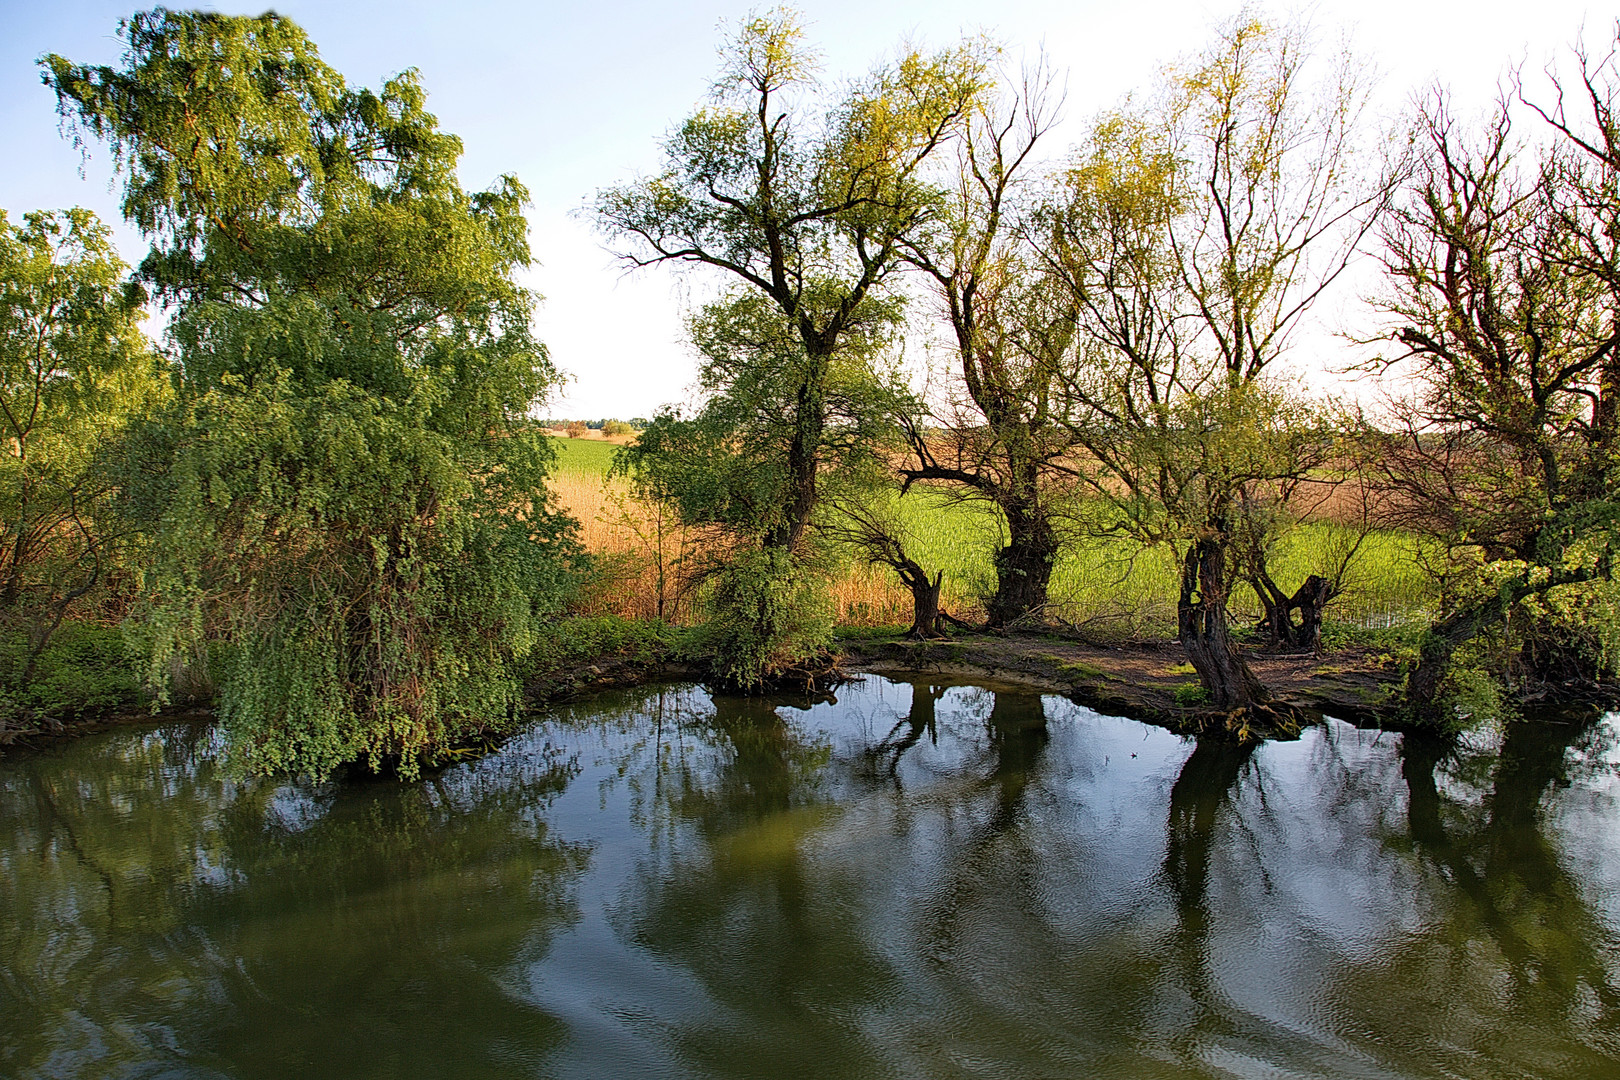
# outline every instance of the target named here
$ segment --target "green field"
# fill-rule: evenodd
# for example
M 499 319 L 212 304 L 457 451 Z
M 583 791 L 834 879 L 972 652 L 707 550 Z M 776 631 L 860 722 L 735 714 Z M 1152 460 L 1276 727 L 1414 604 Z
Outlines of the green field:
M 604 440 L 576 439 L 552 436 L 551 443 L 557 454 L 557 468 L 559 473 L 565 474 L 605 476 L 619 446 Z
M 1119 637 L 1172 637 L 1178 570 L 1168 549 L 1146 549 L 1121 539 L 1080 537 L 1070 542 L 1055 571 L 1050 593 L 1056 615 L 1098 634 Z M 900 503 L 909 554 L 928 569 L 946 571 L 945 599 L 950 610 L 971 609 L 995 587 L 991 553 L 1004 542 L 1004 527 L 999 515 L 979 505 L 959 502 L 925 490 L 915 490 Z M 1434 602 L 1432 585 L 1417 564 L 1413 537 L 1382 531 L 1367 537 L 1350 571 L 1346 591 L 1329 609 L 1330 620 L 1364 628 L 1382 628 L 1426 617 Z M 1296 528 L 1280 545 L 1271 571 L 1279 584 L 1292 591 L 1310 573 L 1324 570 L 1342 530 L 1337 526 L 1315 523 Z M 576 479 L 605 478 L 618 446 L 602 441 L 554 438 L 560 475 Z M 906 617 L 891 598 L 873 598 L 870 610 L 845 611 L 855 621 L 888 621 Z M 1239 617 L 1259 619 L 1259 609 L 1251 590 L 1243 585 L 1234 590 L 1231 607 Z

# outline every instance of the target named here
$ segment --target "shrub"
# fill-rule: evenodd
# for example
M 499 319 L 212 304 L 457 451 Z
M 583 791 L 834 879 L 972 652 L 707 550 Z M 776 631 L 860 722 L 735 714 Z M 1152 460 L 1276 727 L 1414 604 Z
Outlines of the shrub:
M 32 646 L 27 633 L 12 630 L 0 634 L 0 720 L 0 728 L 41 721 L 64 721 L 118 707 L 135 705 L 140 699 L 136 665 L 119 628 L 89 623 L 67 622 L 52 637 L 36 663 L 33 675 L 26 686 L 17 686 Z
M 777 548 L 739 552 L 734 561 L 717 575 L 712 599 L 710 620 L 701 629 L 697 644 L 717 680 L 745 690 L 758 690 L 823 655 L 831 639 L 833 620 L 823 585 L 802 563 Z
M 1201 706 L 1207 704 L 1210 699 L 1209 691 L 1198 682 L 1194 681 L 1190 681 L 1179 684 L 1175 687 L 1172 693 L 1173 698 L 1178 705 L 1185 708 Z

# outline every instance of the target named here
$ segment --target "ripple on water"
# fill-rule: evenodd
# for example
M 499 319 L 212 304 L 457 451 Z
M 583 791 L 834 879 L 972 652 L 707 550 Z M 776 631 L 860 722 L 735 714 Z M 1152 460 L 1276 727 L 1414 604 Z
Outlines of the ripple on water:
M 414 783 L 308 784 L 234 780 L 217 766 L 218 740 L 179 725 L 109 732 L 0 766 L 0 1075 L 353 1076 L 1468 1077 L 1620 1075 L 1620 808 L 1616 719 L 1515 724 L 1447 750 L 1330 721 L 1294 741 L 1246 749 L 1188 739 L 1027 690 L 868 678 L 829 701 L 716 699 L 689 685 L 610 694 L 551 714 L 492 755 Z

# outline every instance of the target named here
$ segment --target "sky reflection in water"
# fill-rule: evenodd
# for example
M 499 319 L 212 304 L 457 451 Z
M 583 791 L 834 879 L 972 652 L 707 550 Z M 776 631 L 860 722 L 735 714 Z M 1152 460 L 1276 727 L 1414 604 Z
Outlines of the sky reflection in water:
M 1381 1077 L 1620 1075 L 1620 818 L 1616 721 L 1520 723 L 1452 750 L 1330 722 L 1297 741 L 1244 750 L 1180 737 L 1030 692 L 869 680 L 822 702 L 715 700 L 688 686 L 610 695 L 553 715 L 493 756 L 408 786 L 388 781 L 322 785 L 231 780 L 206 728 L 123 730 L 0 762 L 0 1075 L 22 1077 L 708 1076 L 725 1077 Z

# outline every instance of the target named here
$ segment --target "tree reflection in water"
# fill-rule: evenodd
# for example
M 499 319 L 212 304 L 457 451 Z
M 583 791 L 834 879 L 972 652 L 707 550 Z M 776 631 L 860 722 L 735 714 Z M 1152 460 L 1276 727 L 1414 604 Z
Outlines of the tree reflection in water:
M 812 1055 L 819 1075 L 951 1075 L 963 1060 L 994 1061 L 1000 1075 L 1227 1075 L 1244 1067 L 1320 1075 L 1436 1076 L 1437 1044 L 1455 1054 L 1439 1071 L 1485 1076 L 1536 1073 L 1573 1061 L 1601 1073 L 1620 1059 L 1612 1038 L 1614 928 L 1594 916 L 1549 839 L 1539 808 L 1572 744 L 1547 745 L 1528 728 L 1510 730 L 1482 791 L 1441 795 L 1420 743 L 1336 725 L 1310 731 L 1300 743 L 1245 748 L 1208 739 L 1171 751 L 1111 796 L 1104 749 L 1087 750 L 1097 721 L 1065 722 L 1057 759 L 1049 703 L 1031 692 L 954 690 L 923 682 L 866 740 L 835 747 L 821 767 L 794 773 L 786 749 L 751 753 L 738 741 L 728 769 L 757 778 L 746 785 L 722 772 L 688 809 L 708 840 L 645 876 L 617 918 L 627 936 L 694 975 L 730 1019 L 668 1028 L 673 1052 L 701 1073 L 757 1076 Z M 775 858 L 738 871 L 738 839 L 714 824 L 759 813 L 774 820 Z M 1490 1000 L 1503 974 L 1535 971 L 1558 994 Z M 1499 930 L 1466 916 L 1471 877 L 1492 879 Z M 1114 842 L 1121 813 L 1152 817 L 1157 802 L 1160 843 Z M 760 714 L 748 737 L 797 729 Z M 1467 1020 L 1456 1019 L 1455 980 L 1469 981 Z M 1483 928 L 1502 956 L 1481 956 L 1471 943 Z M 1436 967 L 1432 942 L 1452 956 Z M 758 857 L 757 836 L 740 845 Z
M 1207 930 L 1209 921 L 1208 892 L 1209 866 L 1218 810 L 1231 801 L 1245 766 L 1250 761 L 1255 744 L 1236 745 L 1225 739 L 1207 738 L 1197 740 L 1170 790 L 1166 851 L 1163 866 L 1164 877 L 1173 892 L 1183 931 L 1193 939 Z M 1194 946 L 1191 951 L 1196 955 L 1201 951 Z
M 1329 722 L 1292 743 L 1243 748 L 1179 737 L 1023 690 L 948 687 L 938 679 L 909 686 L 875 679 L 830 698 L 714 699 L 690 686 L 606 696 L 560 711 L 494 756 L 416 784 L 264 784 L 233 781 L 208 765 L 207 735 L 180 728 L 0 765 L 0 1076 L 138 1074 L 174 1069 L 245 1076 L 686 1074 L 712 1076 L 1605 1076 L 1620 1066 L 1620 857 L 1614 852 L 1616 724 L 1510 724 L 1496 743 L 1449 748 Z
M 214 765 L 205 728 L 172 727 L 140 736 L 109 732 L 102 754 L 87 743 L 17 763 L 0 782 L 0 1076 L 121 1075 L 158 1063 L 239 1077 L 386 1075 L 441 1066 L 460 1076 L 511 1075 L 500 1047 L 521 1043 L 525 1058 L 562 1037 L 560 1026 L 515 998 L 503 986 L 504 971 L 520 956 L 542 954 L 552 936 L 578 918 L 571 884 L 589 866 L 589 849 L 552 837 L 542 815 L 577 767 L 553 753 L 490 763 L 408 785 L 385 781 L 336 786 L 236 780 Z

